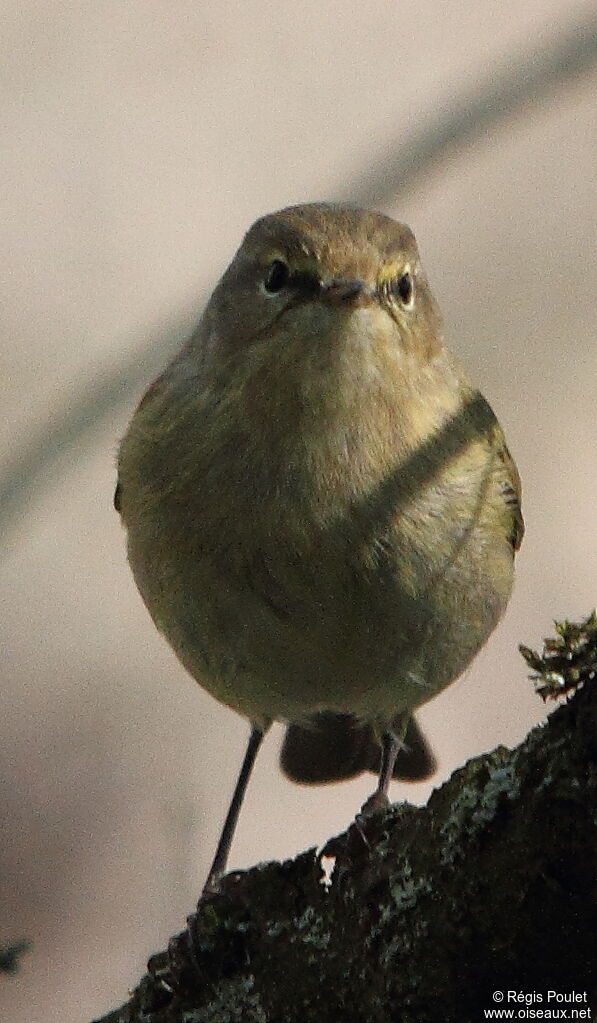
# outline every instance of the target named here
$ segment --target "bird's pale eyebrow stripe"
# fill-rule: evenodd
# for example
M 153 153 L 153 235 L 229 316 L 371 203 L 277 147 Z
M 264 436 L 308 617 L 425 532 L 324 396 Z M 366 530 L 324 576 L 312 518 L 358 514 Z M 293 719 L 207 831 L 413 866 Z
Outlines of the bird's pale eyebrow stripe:
M 396 279 L 404 274 L 413 272 L 412 264 L 408 261 L 393 261 L 383 265 L 378 276 L 378 283 L 383 284 Z

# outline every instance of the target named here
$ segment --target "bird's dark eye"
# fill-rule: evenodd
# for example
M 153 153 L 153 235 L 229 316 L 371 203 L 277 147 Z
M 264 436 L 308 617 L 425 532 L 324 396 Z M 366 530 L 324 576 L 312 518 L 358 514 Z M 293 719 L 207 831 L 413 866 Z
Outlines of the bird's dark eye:
M 405 306 L 412 306 L 414 295 L 414 282 L 411 274 L 406 272 L 392 282 L 391 287 L 392 294 Z
M 288 265 L 282 260 L 277 259 L 272 261 L 267 270 L 264 280 L 264 287 L 267 292 L 271 294 L 279 292 L 287 285 L 290 278 L 290 271 Z

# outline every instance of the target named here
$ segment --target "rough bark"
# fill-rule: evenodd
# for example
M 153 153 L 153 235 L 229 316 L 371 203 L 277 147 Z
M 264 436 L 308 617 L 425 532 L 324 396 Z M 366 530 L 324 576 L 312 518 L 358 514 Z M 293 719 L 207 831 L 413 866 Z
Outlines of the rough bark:
M 168 951 L 154 957 L 128 1004 L 104 1017 L 101 1023 L 278 1023 L 321 1021 L 427 1023 L 485 1020 L 484 1010 L 496 1007 L 493 991 L 504 991 L 502 1006 L 520 1010 L 526 1003 L 508 1001 L 507 991 L 543 994 L 542 1010 L 574 1006 L 547 999 L 547 992 L 587 994 L 574 1007 L 589 1010 L 597 988 L 596 948 L 597 926 L 597 684 L 587 684 L 512 751 L 502 747 L 468 762 L 431 796 L 426 807 L 398 804 L 359 823 L 328 844 L 324 854 L 336 857 L 330 882 L 325 883 L 320 856 L 313 849 L 284 864 L 270 863 L 224 878 L 221 893 L 204 901 L 188 930 L 172 938 Z

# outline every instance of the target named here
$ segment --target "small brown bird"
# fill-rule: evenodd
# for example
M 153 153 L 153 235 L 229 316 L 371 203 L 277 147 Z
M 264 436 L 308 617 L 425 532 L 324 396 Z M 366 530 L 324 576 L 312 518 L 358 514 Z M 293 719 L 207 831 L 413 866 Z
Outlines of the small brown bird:
M 189 673 L 214 696 L 246 717 L 252 726 L 249 744 L 206 887 L 213 891 L 224 869 L 242 798 L 262 738 L 273 719 L 289 724 L 282 753 L 282 766 L 295 780 L 323 782 L 367 770 L 379 770 L 379 782 L 368 808 L 385 803 L 391 776 L 424 777 L 433 760 L 410 714 L 459 676 L 486 640 L 505 609 L 512 588 L 514 552 L 523 538 L 519 477 L 493 412 L 443 345 L 440 316 L 421 266 L 415 240 L 409 228 L 379 213 L 334 204 L 312 204 L 285 209 L 256 221 L 211 297 L 196 332 L 144 395 L 121 444 L 115 502 L 128 531 L 128 557 L 139 589 L 153 619 Z

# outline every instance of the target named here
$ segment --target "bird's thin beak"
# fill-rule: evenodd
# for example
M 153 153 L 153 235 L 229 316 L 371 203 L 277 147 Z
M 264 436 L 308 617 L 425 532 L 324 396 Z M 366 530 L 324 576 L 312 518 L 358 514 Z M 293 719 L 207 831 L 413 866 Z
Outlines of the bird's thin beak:
M 321 299 L 335 306 L 360 306 L 369 303 L 372 298 L 371 291 L 362 279 L 353 279 L 335 278 L 321 284 Z

